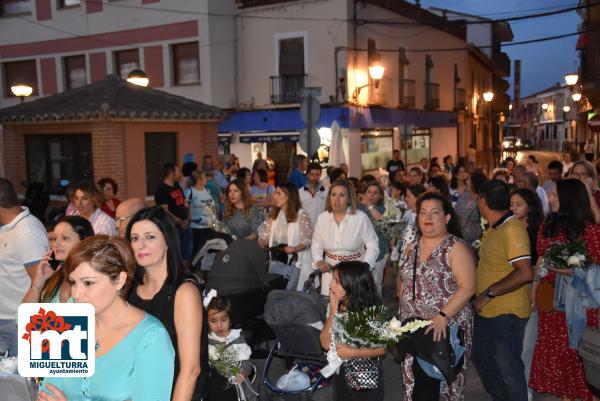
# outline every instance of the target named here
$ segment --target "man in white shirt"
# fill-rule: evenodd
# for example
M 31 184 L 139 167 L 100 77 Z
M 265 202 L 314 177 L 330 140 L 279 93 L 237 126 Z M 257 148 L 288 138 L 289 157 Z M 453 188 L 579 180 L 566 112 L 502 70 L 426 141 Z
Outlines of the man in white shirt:
M 322 167 L 317 163 L 310 163 L 307 168 L 307 184 L 303 187 L 299 188 L 299 195 L 302 207 L 306 212 L 309 217 L 312 226 L 314 229 L 319 214 L 325 211 L 325 208 L 327 196 L 327 190 L 324 186 L 320 184 L 320 180 L 322 172 Z
M 0 355 L 8 351 L 9 356 L 17 356 L 17 323 L 15 319 L 17 315 L 17 310 L 25 294 L 30 286 L 32 271 L 47 251 L 48 247 L 47 233 L 41 222 L 24 207 L 19 206 L 17 195 L 11 182 L 4 178 L 0 178 L 0 241 Z

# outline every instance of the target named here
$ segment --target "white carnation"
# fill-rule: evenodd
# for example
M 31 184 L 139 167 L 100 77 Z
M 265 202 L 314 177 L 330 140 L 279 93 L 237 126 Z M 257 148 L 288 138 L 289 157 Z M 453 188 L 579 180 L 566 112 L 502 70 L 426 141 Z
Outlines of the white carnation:
M 575 256 L 570 256 L 567 261 L 567 264 L 570 266 L 578 266 L 580 263 L 580 259 L 578 256 L 574 255 Z

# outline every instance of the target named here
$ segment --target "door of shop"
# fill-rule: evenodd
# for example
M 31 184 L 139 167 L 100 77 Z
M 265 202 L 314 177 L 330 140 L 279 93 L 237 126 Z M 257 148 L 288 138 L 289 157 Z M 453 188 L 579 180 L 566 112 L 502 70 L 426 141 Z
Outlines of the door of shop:
M 271 158 L 275 163 L 276 175 L 276 184 L 279 184 L 287 182 L 287 175 L 290 169 L 292 160 L 296 153 L 296 143 L 292 142 L 275 142 L 267 144 L 267 157 Z

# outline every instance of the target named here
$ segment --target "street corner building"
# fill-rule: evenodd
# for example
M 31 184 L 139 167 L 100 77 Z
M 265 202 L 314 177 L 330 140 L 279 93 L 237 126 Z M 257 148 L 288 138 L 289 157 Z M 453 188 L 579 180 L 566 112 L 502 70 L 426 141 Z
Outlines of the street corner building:
M 60 186 L 63 179 L 68 178 L 72 184 L 84 179 L 96 180 L 105 177 L 112 177 L 118 184 L 123 197 L 144 197 L 152 194 L 161 177 L 161 168 L 164 163 L 175 162 L 179 163 L 192 158 L 197 160 L 206 154 L 216 154 L 218 150 L 217 126 L 227 115 L 219 108 L 162 91 L 131 84 L 116 75 L 109 75 L 103 80 L 81 87 L 0 110 L 0 124 L 2 124 L 5 176 L 14 183 L 29 182 L 42 182 L 51 190 Z

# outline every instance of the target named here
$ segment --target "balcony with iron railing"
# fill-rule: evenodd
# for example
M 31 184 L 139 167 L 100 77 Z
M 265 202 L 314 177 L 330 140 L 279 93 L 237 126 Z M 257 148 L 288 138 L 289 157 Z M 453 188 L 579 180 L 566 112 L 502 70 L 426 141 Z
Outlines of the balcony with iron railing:
M 501 77 L 506 77 L 510 76 L 511 72 L 511 64 L 510 59 L 506 53 L 502 52 L 497 52 L 492 55 L 492 60 L 495 65 L 495 72 Z
M 455 88 L 455 110 L 458 111 L 464 111 L 466 107 L 466 101 L 465 90 L 461 88 Z
M 426 96 L 425 103 L 425 109 L 430 110 L 435 110 L 439 109 L 440 105 L 440 85 L 435 83 L 425 83 L 425 92 Z
M 270 76 L 270 96 L 271 104 L 279 104 L 300 103 L 302 100 L 302 89 L 307 86 L 307 74 L 301 74 L 297 75 L 288 75 Z
M 399 103 L 400 107 L 409 108 L 415 108 L 416 102 L 416 95 L 415 80 L 407 79 L 401 79 L 399 82 Z

